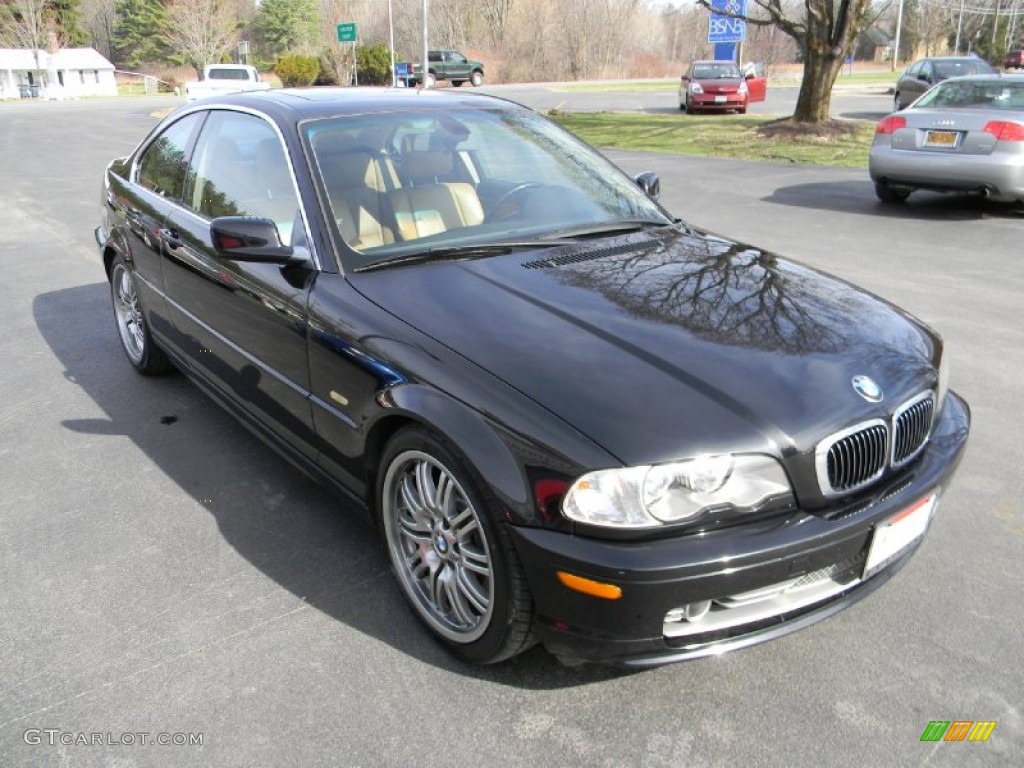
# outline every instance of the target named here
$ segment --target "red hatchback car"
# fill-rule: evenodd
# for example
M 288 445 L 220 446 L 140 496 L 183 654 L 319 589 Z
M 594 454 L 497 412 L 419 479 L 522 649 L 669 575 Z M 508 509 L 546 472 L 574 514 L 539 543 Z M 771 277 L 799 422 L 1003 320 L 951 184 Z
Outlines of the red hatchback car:
M 1005 69 L 1019 69 L 1024 67 L 1024 50 L 1018 49 L 1007 52 L 1004 58 L 1003 65 Z
M 679 109 L 691 113 L 707 110 L 734 110 L 741 114 L 745 113 L 749 103 L 766 100 L 766 78 L 753 72 L 745 75 L 733 61 L 694 61 L 682 76 L 679 88 Z

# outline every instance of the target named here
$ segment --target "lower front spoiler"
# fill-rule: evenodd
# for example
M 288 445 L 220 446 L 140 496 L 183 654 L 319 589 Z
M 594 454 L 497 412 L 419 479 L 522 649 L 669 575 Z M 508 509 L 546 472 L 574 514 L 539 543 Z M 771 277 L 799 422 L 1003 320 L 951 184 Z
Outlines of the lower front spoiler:
M 793 612 L 776 616 L 765 627 L 755 630 L 746 629 L 740 635 L 711 642 L 683 645 L 677 648 L 665 648 L 661 638 L 651 641 L 609 641 L 606 637 L 599 640 L 563 631 L 547 623 L 537 626 L 538 634 L 546 649 L 569 666 L 590 662 L 629 668 L 647 668 L 675 662 L 716 656 L 776 639 L 810 626 L 843 610 L 869 595 L 882 586 L 909 562 L 919 543 L 903 555 L 896 561 L 868 580 L 850 588 L 847 592 L 816 605 L 809 606 Z

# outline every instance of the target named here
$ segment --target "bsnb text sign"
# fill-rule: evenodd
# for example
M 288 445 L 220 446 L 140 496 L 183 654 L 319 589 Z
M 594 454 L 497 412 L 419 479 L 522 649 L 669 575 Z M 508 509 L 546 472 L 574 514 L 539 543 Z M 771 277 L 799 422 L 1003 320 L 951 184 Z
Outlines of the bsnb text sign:
M 746 15 L 747 9 L 747 0 L 711 0 L 711 7 L 712 11 L 709 21 L 708 43 L 713 43 L 741 42 L 745 40 L 746 21 L 719 14 L 724 11 L 731 14 Z

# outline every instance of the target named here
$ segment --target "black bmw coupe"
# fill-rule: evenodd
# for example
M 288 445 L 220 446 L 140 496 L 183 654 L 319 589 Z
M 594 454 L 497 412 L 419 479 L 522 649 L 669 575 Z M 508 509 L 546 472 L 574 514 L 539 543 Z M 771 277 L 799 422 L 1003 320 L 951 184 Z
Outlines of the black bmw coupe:
M 111 162 L 102 186 L 103 219 L 96 232 L 112 291 L 114 318 L 127 359 L 143 375 L 177 368 L 296 463 L 345 494 L 379 526 L 398 583 L 425 627 L 462 659 L 484 663 L 507 659 L 539 641 L 564 661 L 644 665 L 713 654 L 776 637 L 835 613 L 887 581 L 919 546 L 968 440 L 969 409 L 948 387 L 947 357 L 936 333 L 878 297 L 773 254 L 696 230 L 661 208 L 654 173 L 630 179 L 599 154 L 534 111 L 477 94 L 409 90 L 311 89 L 242 94 L 191 103 L 164 119 L 130 156 Z

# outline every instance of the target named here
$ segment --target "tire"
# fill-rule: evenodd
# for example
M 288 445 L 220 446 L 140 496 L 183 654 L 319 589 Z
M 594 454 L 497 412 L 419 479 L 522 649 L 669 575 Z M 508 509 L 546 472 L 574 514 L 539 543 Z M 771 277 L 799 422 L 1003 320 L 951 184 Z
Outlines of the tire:
M 152 339 L 138 295 L 132 273 L 121 256 L 116 256 L 112 262 L 110 274 L 111 293 L 115 322 L 122 348 L 134 368 L 143 375 L 156 375 L 168 372 L 173 367 L 164 353 Z
M 467 81 L 461 80 L 452 80 L 451 82 L 454 87 L 460 87 Z
M 893 188 L 882 182 L 875 182 L 875 189 L 876 195 L 881 202 L 887 204 L 901 204 L 905 202 L 910 194 L 910 190 L 899 188 Z
M 472 72 L 470 79 L 471 84 L 475 87 L 479 87 L 483 84 L 484 80 L 484 76 L 481 71 L 477 70 Z
M 901 111 L 905 108 L 901 101 L 900 94 L 897 92 L 894 97 L 894 111 Z
M 738 115 L 744 115 L 748 112 L 746 107 L 742 107 L 737 110 Z
M 497 505 L 466 462 L 445 440 L 421 428 L 407 428 L 397 433 L 388 444 L 381 459 L 378 486 L 378 507 L 387 551 L 395 576 L 416 615 L 453 655 L 465 661 L 482 664 L 501 662 L 527 649 L 534 641 L 532 630 L 533 605 L 526 580 L 504 523 L 493 519 L 486 510 Z
M 430 71 L 426 78 L 426 86 L 424 87 L 431 88 L 436 87 L 437 81 L 436 75 Z

